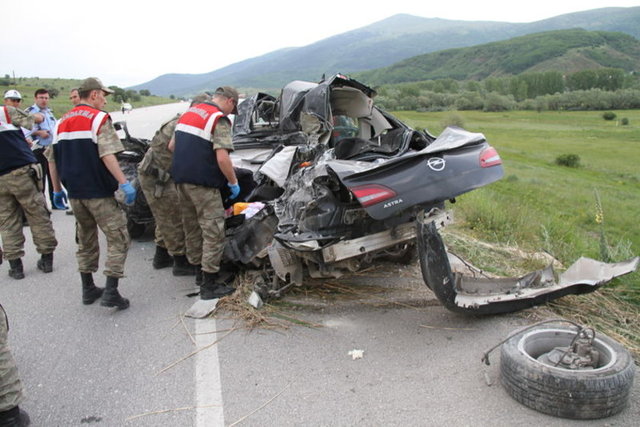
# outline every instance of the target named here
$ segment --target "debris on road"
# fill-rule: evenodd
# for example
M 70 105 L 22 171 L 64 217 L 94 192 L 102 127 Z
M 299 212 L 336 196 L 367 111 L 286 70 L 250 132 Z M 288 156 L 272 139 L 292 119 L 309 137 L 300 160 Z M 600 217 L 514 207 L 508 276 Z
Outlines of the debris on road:
M 262 307 L 264 303 L 259 294 L 255 291 L 253 291 L 250 295 L 247 301 L 250 305 L 257 309 L 261 308 Z
M 355 349 L 348 352 L 348 353 L 352 358 L 352 360 L 362 359 L 364 355 L 364 350 Z
M 185 313 L 184 316 L 193 318 L 200 319 L 210 316 L 216 308 L 219 298 L 209 300 L 202 300 L 200 299 L 193 304 Z

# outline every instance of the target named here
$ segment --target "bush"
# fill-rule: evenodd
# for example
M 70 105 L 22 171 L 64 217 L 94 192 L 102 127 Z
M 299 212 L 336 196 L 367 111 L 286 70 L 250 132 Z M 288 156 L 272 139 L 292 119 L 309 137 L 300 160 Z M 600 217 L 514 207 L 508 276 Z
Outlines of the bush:
M 484 102 L 483 111 L 488 112 L 497 112 L 511 110 L 515 108 L 515 103 L 511 96 L 503 96 L 493 92 L 486 95 Z
M 580 158 L 578 155 L 574 154 L 562 154 L 555 159 L 555 163 L 558 165 L 563 166 L 574 168 L 576 168 L 580 167 Z
M 624 126 L 628 125 L 629 123 L 629 119 L 625 117 L 626 118 L 622 118 L 620 124 Z
M 613 120 L 617 117 L 615 113 L 614 112 L 608 111 L 609 112 L 604 112 L 602 115 L 603 119 L 609 121 Z
M 441 121 L 440 123 L 443 128 L 445 128 L 449 126 L 454 126 L 458 127 L 463 128 L 465 123 L 463 118 L 460 114 L 453 112 L 444 117 Z

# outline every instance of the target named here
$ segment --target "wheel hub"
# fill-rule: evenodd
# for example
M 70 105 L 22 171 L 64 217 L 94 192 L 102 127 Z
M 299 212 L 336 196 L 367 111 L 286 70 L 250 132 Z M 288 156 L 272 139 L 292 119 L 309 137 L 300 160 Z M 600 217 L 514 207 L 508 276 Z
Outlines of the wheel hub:
M 547 365 L 572 370 L 592 370 L 598 367 L 600 356 L 599 352 L 592 346 L 595 336 L 595 332 L 591 329 L 581 329 L 569 346 L 561 347 L 563 346 L 556 347 L 550 351 L 539 356 L 537 360 Z

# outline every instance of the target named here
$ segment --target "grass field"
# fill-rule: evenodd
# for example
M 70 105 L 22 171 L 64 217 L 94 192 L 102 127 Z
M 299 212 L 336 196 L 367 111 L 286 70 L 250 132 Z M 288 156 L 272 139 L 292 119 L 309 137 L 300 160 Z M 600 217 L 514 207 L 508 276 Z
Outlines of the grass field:
M 630 124 L 623 126 L 617 121 L 604 121 L 601 112 L 539 112 L 520 111 L 497 113 L 470 112 L 442 113 L 399 112 L 393 113 L 414 127 L 425 128 L 437 136 L 452 118 L 462 119 L 466 130 L 483 133 L 502 156 L 506 176 L 499 182 L 462 196 L 452 207 L 456 215 L 456 228 L 481 240 L 537 252 L 546 251 L 567 267 L 582 255 L 600 260 L 621 261 L 640 254 L 640 119 L 640 110 L 615 111 L 619 119 L 627 118 Z M 615 280 L 594 294 L 563 298 L 552 306 L 563 315 L 570 315 L 628 342 L 638 357 L 640 349 L 640 271 Z M 580 166 L 576 168 L 557 165 L 555 159 L 564 154 L 579 155 Z M 487 270 L 505 274 L 505 268 L 475 253 Z
M 21 93 L 23 100 L 20 107 L 24 109 L 34 104 L 34 94 L 37 89 L 42 88 L 50 89 L 55 88 L 59 90 L 59 95 L 50 100 L 50 107 L 57 119 L 72 107 L 69 98 L 69 93 L 72 88 L 77 88 L 83 80 L 71 79 L 41 78 L 17 78 L 17 85 L 0 86 L 0 91 L 3 93 L 10 89 L 16 89 Z M 130 102 L 135 108 L 176 102 L 166 97 L 148 96 L 142 96 L 139 102 Z M 120 109 L 120 103 L 114 101 L 112 96 L 108 96 L 105 108 L 108 111 L 116 111 Z M 104 81 L 105 85 L 109 86 L 110 82 Z

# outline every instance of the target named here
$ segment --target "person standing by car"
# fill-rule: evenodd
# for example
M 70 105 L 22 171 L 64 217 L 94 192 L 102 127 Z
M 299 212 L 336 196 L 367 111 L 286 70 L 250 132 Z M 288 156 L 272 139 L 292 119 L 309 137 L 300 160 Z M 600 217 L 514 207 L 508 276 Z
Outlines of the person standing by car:
M 177 115 L 163 124 L 155 134 L 145 155 L 138 168 L 138 177 L 140 185 L 155 220 L 155 237 L 156 247 L 152 266 L 157 269 L 173 266 L 173 276 L 195 275 L 195 266 L 189 264 L 186 254 L 185 237 L 180 209 L 180 203 L 173 179 L 170 174 L 173 153 L 169 149 L 168 144 L 173 136 L 180 115 Z M 192 106 L 210 99 L 205 93 L 194 98 Z
M 12 89 L 5 92 L 4 99 L 4 105 L 11 106 L 16 108 L 20 108 L 20 104 L 22 100 L 21 94 L 16 90 Z M 21 129 L 30 148 L 33 146 L 33 140 L 30 135 L 31 133 L 31 129 L 27 129 L 21 126 Z M 28 222 L 25 214 L 22 211 L 22 220 L 24 226 L 28 226 Z
M 10 263 L 9 276 L 17 280 L 25 278 L 21 259 L 24 255 L 23 215 L 25 215 L 31 227 L 32 238 L 38 252 L 41 256 L 37 263 L 37 268 L 48 274 L 53 270 L 53 255 L 57 242 L 44 196 L 41 190 L 42 180 L 42 170 L 27 142 L 21 127 L 31 129 L 36 121 L 41 123 L 44 119 L 41 113 L 29 114 L 10 105 L 0 106 L 0 229 L 6 258 Z
M 49 106 L 50 95 L 48 90 L 44 88 L 39 88 L 34 95 L 35 103 L 30 107 L 25 110 L 29 113 L 39 113 L 43 115 L 44 120 L 35 126 L 29 136 L 33 139 L 35 146 L 32 147 L 34 153 L 43 170 L 43 188 L 45 183 L 49 184 L 47 193 L 53 209 L 58 208 L 53 205 L 53 193 L 51 177 L 49 172 L 47 159 L 44 155 L 44 151 L 51 143 L 53 139 L 53 134 L 56 124 L 56 120 Z
M 238 196 L 240 189 L 229 153 L 233 148 L 231 137 L 231 124 L 226 115 L 237 113 L 238 93 L 233 87 L 225 86 L 217 88 L 210 102 L 204 102 L 191 106 L 180 118 L 176 126 L 174 137 L 170 142 L 169 148 L 174 151 L 171 174 L 176 184 L 185 232 L 186 253 L 190 263 L 201 268 L 201 282 L 200 297 L 204 300 L 218 298 L 232 293 L 236 290 L 220 281 L 219 273 L 225 237 L 224 226 L 224 210 L 219 189 L 227 185 L 231 191 L 231 200 Z M 196 280 L 197 285 L 200 278 L 197 271 Z
M 125 193 L 125 203 L 130 204 L 135 201 L 136 192 L 121 170 L 115 154 L 124 149 L 108 114 L 101 110 L 107 103 L 106 95 L 113 93 L 96 78 L 86 78 L 79 89 L 80 103 L 62 117 L 58 125 L 52 146 L 47 152 L 54 186 L 54 202 L 58 207 L 63 205 L 67 195 L 61 190 L 61 181 L 65 185 L 76 220 L 78 248 L 76 255 L 82 283 L 82 299 L 84 304 L 91 304 L 100 297 L 102 306 L 124 309 L 129 308 L 129 301 L 118 293 L 118 282 L 124 275 L 124 266 L 130 241 L 125 216 L 113 194 L 119 188 Z M 92 273 L 97 271 L 99 266 L 99 247 L 97 227 L 105 234 L 107 242 L 107 259 L 105 265 L 106 285 L 105 289 L 95 286 Z

